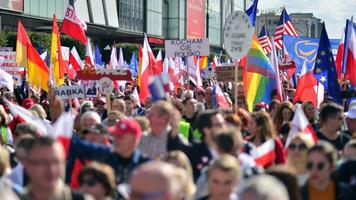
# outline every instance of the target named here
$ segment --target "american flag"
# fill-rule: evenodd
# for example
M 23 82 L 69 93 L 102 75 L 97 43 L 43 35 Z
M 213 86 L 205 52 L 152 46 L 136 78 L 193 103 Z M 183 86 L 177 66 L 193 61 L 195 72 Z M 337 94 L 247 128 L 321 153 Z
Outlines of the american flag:
M 278 49 L 282 49 L 283 44 L 282 35 L 284 34 L 286 35 L 299 36 L 299 35 L 296 30 L 291 21 L 286 9 L 283 9 L 280 19 L 275 32 L 275 42 L 276 46 Z
M 264 53 L 266 54 L 271 53 L 271 39 L 270 39 L 268 31 L 266 25 L 264 25 L 262 29 L 258 38 L 260 44 L 263 49 Z

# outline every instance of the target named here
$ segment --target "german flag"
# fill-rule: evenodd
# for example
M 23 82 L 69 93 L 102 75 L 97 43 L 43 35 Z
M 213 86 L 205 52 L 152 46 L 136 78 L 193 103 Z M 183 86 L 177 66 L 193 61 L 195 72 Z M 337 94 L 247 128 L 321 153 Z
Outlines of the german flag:
M 47 83 L 49 79 L 49 70 L 45 63 L 41 58 L 37 51 L 36 50 L 31 44 L 27 44 L 27 48 L 28 68 L 28 79 L 30 84 L 34 86 L 36 86 L 42 89 L 47 92 L 48 92 L 48 88 Z
M 51 68 L 53 71 L 54 79 L 57 86 L 63 85 L 64 81 L 64 73 L 65 71 L 63 63 L 61 48 L 60 37 L 57 24 L 56 16 L 54 14 L 53 18 L 53 22 L 51 38 L 51 51 L 50 58 Z

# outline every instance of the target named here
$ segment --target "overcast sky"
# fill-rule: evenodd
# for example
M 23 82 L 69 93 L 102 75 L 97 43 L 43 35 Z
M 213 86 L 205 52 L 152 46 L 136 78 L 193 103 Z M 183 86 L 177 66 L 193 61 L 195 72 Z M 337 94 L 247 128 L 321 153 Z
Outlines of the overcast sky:
M 325 22 L 327 31 L 330 38 L 338 39 L 340 38 L 347 19 L 354 15 L 354 21 L 356 21 L 356 0 L 259 0 L 258 7 L 259 10 L 268 9 L 272 9 L 281 7 L 285 6 L 288 13 L 313 13 L 315 17 L 320 19 Z

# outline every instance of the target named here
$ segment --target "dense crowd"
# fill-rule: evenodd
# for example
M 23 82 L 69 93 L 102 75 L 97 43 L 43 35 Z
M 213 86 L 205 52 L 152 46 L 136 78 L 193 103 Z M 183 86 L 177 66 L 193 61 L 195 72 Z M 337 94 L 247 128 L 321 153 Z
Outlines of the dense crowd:
M 213 88 L 205 81 L 203 87 L 185 89 L 180 88 L 165 99 L 153 102 L 149 96 L 140 104 L 138 97 L 133 94 L 133 87 L 129 84 L 120 92 L 116 91 L 111 94 L 100 94 L 95 98 L 62 100 L 54 95 L 52 86 L 48 94 L 36 94 L 24 80 L 12 93 L 3 88 L 0 110 L 1 137 L 0 156 L 0 199 L 48 200 L 61 199 L 71 200 L 80 199 L 110 200 L 114 199 L 149 200 L 297 200 L 303 199 L 344 200 L 356 199 L 356 101 L 351 101 L 343 107 L 326 98 L 319 107 L 308 101 L 295 104 L 287 100 L 282 102 L 276 97 L 270 102 L 260 102 L 255 105 L 252 112 L 248 112 L 241 84 L 238 89 L 238 106 L 233 107 L 233 91 L 221 84 L 232 109 L 218 109 L 213 107 Z M 33 113 L 32 118 L 39 119 L 50 126 L 65 112 L 70 112 L 75 116 L 73 134 L 68 142 L 50 137 L 51 133 L 42 133 L 34 124 L 27 122 L 24 117 L 14 115 L 8 108 L 7 101 L 20 105 Z M 311 137 L 303 130 L 291 137 L 292 122 L 297 106 L 301 107 L 316 137 Z M 293 99 L 293 91 L 289 91 L 285 99 Z

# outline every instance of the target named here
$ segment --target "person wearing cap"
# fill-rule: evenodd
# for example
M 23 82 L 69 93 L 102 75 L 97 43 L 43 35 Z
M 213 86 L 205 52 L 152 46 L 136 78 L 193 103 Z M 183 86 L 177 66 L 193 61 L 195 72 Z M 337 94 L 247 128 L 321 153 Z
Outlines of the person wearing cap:
M 100 116 L 102 121 L 103 120 L 107 118 L 106 98 L 104 97 L 99 97 L 96 102 L 96 111 Z
M 106 128 L 101 124 L 94 124 L 89 127 L 85 128 L 81 131 L 82 136 L 84 136 L 81 138 L 89 142 L 99 144 L 109 145 L 109 141 L 108 136 L 109 134 Z M 74 165 L 73 170 L 70 172 L 71 176 L 70 185 L 71 187 L 76 189 L 79 187 L 79 183 L 77 179 L 77 177 L 79 173 L 82 169 L 85 164 L 89 162 L 88 161 L 83 159 L 75 159 L 72 157 L 70 158 L 73 158 L 68 160 L 69 165 L 75 164 Z
M 139 143 L 142 133 L 141 128 L 138 122 L 133 119 L 122 119 L 114 126 L 107 129 L 113 138 L 113 142 L 112 146 L 109 146 L 101 144 L 96 144 L 80 139 L 74 135 L 72 139 L 70 150 L 69 152 L 70 156 L 81 159 L 88 160 L 94 160 L 105 163 L 109 165 L 114 169 L 116 178 L 116 184 L 127 183 L 134 169 L 141 164 L 146 162 L 151 159 L 143 155 L 137 147 Z M 67 171 L 71 169 L 74 166 L 67 165 Z M 67 181 L 70 175 L 71 174 L 67 174 L 66 178 Z
M 347 132 L 352 138 L 356 138 L 356 105 L 354 106 L 349 108 L 348 112 L 346 114 L 345 112 L 346 118 Z
M 25 98 L 22 103 L 22 107 L 26 108 L 27 109 L 31 108 L 35 103 L 33 99 L 31 98 Z

